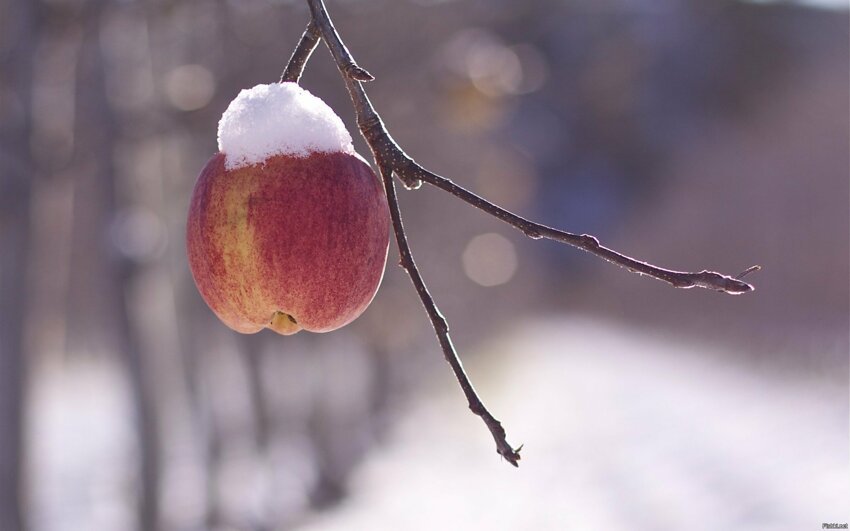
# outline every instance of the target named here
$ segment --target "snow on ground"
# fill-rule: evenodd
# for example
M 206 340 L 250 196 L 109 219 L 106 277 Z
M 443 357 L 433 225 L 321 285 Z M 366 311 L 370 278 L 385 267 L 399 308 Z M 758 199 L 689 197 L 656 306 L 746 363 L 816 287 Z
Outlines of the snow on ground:
M 848 458 L 848 386 L 782 378 L 774 374 L 761 374 L 729 362 L 737 357 L 716 347 L 677 341 L 606 323 L 562 318 L 524 326 L 484 348 L 468 369 L 492 412 L 506 426 L 511 443 L 526 443 L 519 470 L 501 462 L 483 425 L 469 413 L 448 372 L 434 391 L 413 406 L 382 447 L 377 448 L 353 480 L 350 497 L 334 510 L 314 517 L 305 530 L 569 530 L 616 529 L 647 530 L 820 530 L 822 522 L 847 522 L 850 493 Z
M 38 367 L 38 378 L 33 378 L 27 442 L 30 462 L 27 470 L 31 474 L 29 498 L 30 528 L 35 531 L 91 531 L 132 529 L 134 515 L 128 501 L 133 479 L 132 463 L 135 458 L 131 407 L 119 366 L 90 359 L 76 364 L 53 360 Z

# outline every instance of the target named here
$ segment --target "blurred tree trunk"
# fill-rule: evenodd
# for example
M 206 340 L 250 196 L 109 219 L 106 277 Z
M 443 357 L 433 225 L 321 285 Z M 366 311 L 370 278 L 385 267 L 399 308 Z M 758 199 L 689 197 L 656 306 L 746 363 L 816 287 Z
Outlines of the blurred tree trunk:
M 239 341 L 241 360 L 245 367 L 252 416 L 256 449 L 259 455 L 264 455 L 269 450 L 271 430 L 271 414 L 265 390 L 263 384 L 263 358 L 265 354 L 263 350 L 264 338 L 258 334 L 241 336 Z
M 109 5 L 101 2 L 93 5 L 85 20 L 87 25 L 78 69 L 80 127 L 77 133 L 80 157 L 90 156 L 92 187 L 88 188 L 95 197 L 85 199 L 97 212 L 93 236 L 97 257 L 97 270 L 105 273 L 105 278 L 97 279 L 104 294 L 104 315 L 100 315 L 118 353 L 126 367 L 132 401 L 138 450 L 136 503 L 137 525 L 138 531 L 155 531 L 159 529 L 160 451 L 160 438 L 154 378 L 142 347 L 139 327 L 130 307 L 129 292 L 137 275 L 138 266 L 131 257 L 124 255 L 116 244 L 116 222 L 124 205 L 120 201 L 118 191 L 119 174 L 114 163 L 117 141 L 121 136 L 118 117 L 107 95 L 107 62 L 99 38 L 104 11 Z
M 211 407 L 207 387 L 204 382 L 203 364 L 208 362 L 204 361 L 202 350 L 198 343 L 198 339 L 203 333 L 194 305 L 188 302 L 188 297 L 178 290 L 178 315 L 179 323 L 178 330 L 181 349 L 181 368 L 195 427 L 193 431 L 199 450 L 202 455 L 203 479 L 203 511 L 201 521 L 205 529 L 215 529 L 221 526 L 222 516 L 217 490 L 217 483 L 221 464 L 222 440 L 219 424 Z
M 2 178 L 13 182 L 2 182 L 3 196 L 13 198 L 2 210 L 0 221 L 0 312 L 0 396 L 0 529 L 13 531 L 23 529 L 22 505 L 23 415 L 26 374 L 26 363 L 23 347 L 23 331 L 26 308 L 26 283 L 29 231 L 29 180 L 24 174 L 7 170 Z
M 30 225 L 30 199 L 34 168 L 30 149 L 31 127 L 32 60 L 35 36 L 34 6 L 29 0 L 19 0 L 4 7 L 0 29 L 12 45 L 7 50 L 0 49 L 0 89 L 13 96 L 7 100 L 18 106 L 9 109 L 0 125 L 0 246 L 0 530 L 18 531 L 26 528 L 23 504 L 23 425 L 27 368 L 24 347 L 24 321 L 26 313 Z
M 21 501 L 23 452 L 23 415 L 26 374 L 26 362 L 23 347 L 23 333 L 27 299 L 26 288 L 30 225 L 29 221 L 30 181 L 29 168 L 24 161 L 13 161 L 19 164 L 9 164 L 5 153 L 3 159 L 4 171 L 0 185 L 4 199 L 0 223 L 0 307 L 0 386 L 0 530 L 22 530 L 23 524 Z M 20 152 L 26 152 L 27 146 Z

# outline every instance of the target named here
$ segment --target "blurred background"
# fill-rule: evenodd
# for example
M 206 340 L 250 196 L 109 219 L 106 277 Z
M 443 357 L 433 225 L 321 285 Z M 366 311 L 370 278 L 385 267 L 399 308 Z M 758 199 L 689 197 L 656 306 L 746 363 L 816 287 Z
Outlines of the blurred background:
M 738 298 L 700 290 L 676 290 L 553 242 L 534 241 L 436 189 L 399 192 L 412 249 L 477 387 L 514 444 L 526 443 L 518 471 L 501 461 L 483 424 L 468 412 L 410 282 L 397 266 L 393 247 L 382 287 L 369 310 L 352 325 L 327 335 L 239 336 L 222 325 L 205 306 L 189 277 L 184 248 L 185 215 L 194 178 L 216 148 L 216 120 L 240 89 L 277 80 L 309 17 L 304 2 L 278 0 L 4 0 L 0 5 L 0 531 L 375 529 L 820 529 L 822 523 L 849 520 L 848 407 L 850 59 L 847 2 L 492 0 L 330 0 L 327 7 L 358 62 L 376 76 L 368 92 L 396 140 L 423 165 L 518 213 L 570 231 L 592 233 L 613 248 L 667 268 L 737 273 L 756 263 L 765 269 L 751 277 L 758 291 Z M 335 67 L 322 45 L 309 64 L 301 84 L 336 109 L 354 133 L 353 112 Z

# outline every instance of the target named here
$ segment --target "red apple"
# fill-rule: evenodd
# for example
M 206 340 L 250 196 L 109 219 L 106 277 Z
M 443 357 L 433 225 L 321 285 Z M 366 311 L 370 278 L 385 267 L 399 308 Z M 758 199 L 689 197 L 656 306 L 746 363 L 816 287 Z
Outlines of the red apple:
M 364 160 L 355 154 L 336 152 L 313 152 L 306 156 L 274 155 L 260 163 L 227 170 L 224 154 L 218 153 L 209 160 L 196 182 L 188 215 L 187 240 L 190 269 L 203 299 L 225 324 L 238 332 L 254 333 L 266 327 L 287 336 L 303 329 L 314 332 L 328 332 L 351 322 L 366 309 L 378 289 L 385 268 L 389 235 L 389 220 L 387 200 L 379 180 Z

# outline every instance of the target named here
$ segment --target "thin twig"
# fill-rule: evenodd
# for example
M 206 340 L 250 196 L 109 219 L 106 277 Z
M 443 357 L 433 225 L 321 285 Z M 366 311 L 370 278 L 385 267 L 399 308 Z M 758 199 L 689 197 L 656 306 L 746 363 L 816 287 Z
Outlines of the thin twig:
M 291 82 L 298 83 L 306 64 L 316 47 L 320 39 L 320 35 L 315 24 L 311 20 L 294 50 L 280 79 L 280 83 L 287 82 Z
M 486 212 L 516 228 L 532 239 L 544 238 L 574 246 L 636 273 L 646 275 L 668 283 L 674 287 L 686 289 L 696 287 L 711 289 L 731 294 L 741 294 L 754 290 L 753 286 L 740 280 L 745 274 L 758 270 L 760 266 L 752 266 L 743 273 L 733 277 L 712 271 L 688 272 L 670 270 L 637 260 L 601 245 L 596 237 L 586 234 L 576 234 L 556 229 L 528 220 L 494 204 L 445 178 L 423 168 L 405 155 L 405 161 L 396 172 L 420 179 L 441 189 Z
M 284 75 L 292 69 L 297 72 L 296 81 L 315 45 L 305 41 L 310 34 L 322 38 L 330 51 L 344 80 L 355 109 L 359 129 L 373 153 L 383 178 L 401 258 L 400 264 L 408 273 L 431 320 L 447 361 L 451 366 L 468 400 L 470 409 L 484 420 L 496 442 L 498 452 L 516 466 L 519 459 L 519 449 L 514 450 L 507 442 L 501 425 L 486 409 L 469 381 L 448 334 L 448 326 L 429 293 L 411 255 L 402 223 L 392 176 L 398 177 L 408 189 L 418 188 L 423 181 L 443 190 L 514 227 L 533 239 L 544 238 L 574 246 L 633 272 L 653 277 L 678 288 L 700 287 L 730 294 L 739 294 L 753 291 L 753 286 L 741 280 L 745 275 L 758 270 L 760 266 L 753 266 L 734 277 L 711 271 L 688 272 L 665 269 L 632 258 L 601 245 L 596 237 L 585 234 L 576 234 L 556 229 L 525 219 L 422 167 L 403 151 L 389 134 L 381 118 L 374 108 L 360 82 L 374 79 L 366 71 L 357 65 L 333 25 L 322 0 L 307 0 L 312 17 Z
M 394 230 L 400 256 L 400 265 L 408 274 L 427 312 L 444 354 L 445 359 L 451 367 L 467 399 L 470 410 L 484 421 L 496 442 L 498 453 L 516 467 L 520 458 L 519 449 L 515 450 L 506 442 L 506 433 L 500 422 L 492 416 L 479 397 L 467 375 L 450 338 L 448 323 L 437 307 L 425 284 L 412 256 L 403 226 L 392 175 L 392 168 L 387 164 L 379 164 L 380 172 L 384 183 Z
M 318 26 L 322 37 L 331 51 L 337 65 L 344 78 L 359 81 L 372 81 L 374 78 L 370 73 L 358 65 L 354 60 L 352 56 L 339 37 L 334 27 L 322 1 L 316 2 L 309 0 L 308 1 L 312 16 L 312 22 Z

